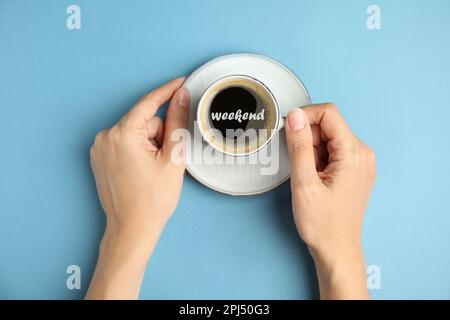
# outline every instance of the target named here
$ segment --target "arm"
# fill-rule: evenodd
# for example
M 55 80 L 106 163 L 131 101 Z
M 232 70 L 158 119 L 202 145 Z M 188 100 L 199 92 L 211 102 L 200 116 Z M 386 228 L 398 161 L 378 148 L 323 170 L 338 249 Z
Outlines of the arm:
M 375 176 L 375 154 L 354 135 L 334 105 L 330 104 L 322 104 L 309 106 L 291 111 L 288 115 L 286 131 L 289 152 L 292 168 L 291 184 L 293 213 L 298 232 L 307 245 L 315 263 L 319 284 L 321 299 L 368 299 L 369 295 L 367 290 L 365 265 L 361 241 L 362 224 Z
M 185 88 L 181 88 L 185 78 L 179 78 L 168 83 L 143 97 L 115 126 L 98 134 L 91 149 L 91 163 L 100 200 L 107 217 L 106 229 L 100 246 L 98 263 L 85 299 L 137 299 L 148 261 L 163 229 L 177 205 L 182 185 L 184 170 L 183 161 L 172 161 L 176 149 L 182 159 L 182 148 L 176 148 L 179 142 L 172 141 L 171 136 L 174 131 L 187 126 L 188 116 L 189 93 Z M 165 125 L 155 114 L 158 108 L 171 98 Z

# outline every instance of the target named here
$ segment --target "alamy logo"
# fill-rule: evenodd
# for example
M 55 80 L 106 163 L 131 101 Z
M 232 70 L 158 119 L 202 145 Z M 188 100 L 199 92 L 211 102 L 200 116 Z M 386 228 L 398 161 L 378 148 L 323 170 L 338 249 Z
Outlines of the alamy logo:
M 70 15 L 67 17 L 66 24 L 67 29 L 72 30 L 80 30 L 81 28 L 81 10 L 79 6 L 77 5 L 71 5 L 67 7 L 66 12 L 66 13 Z
M 377 265 L 369 265 L 366 270 L 367 278 L 367 288 L 370 290 L 380 290 L 381 288 L 381 268 Z
M 368 19 L 367 17 L 366 25 L 369 30 L 380 30 L 381 28 L 381 10 L 379 6 L 375 5 L 371 5 L 367 7 L 366 13 L 369 14 Z
M 66 280 L 66 285 L 67 289 L 72 290 L 77 289 L 77 290 L 81 289 L 81 270 L 79 266 L 77 265 L 69 265 L 66 270 L 66 273 L 69 275 Z

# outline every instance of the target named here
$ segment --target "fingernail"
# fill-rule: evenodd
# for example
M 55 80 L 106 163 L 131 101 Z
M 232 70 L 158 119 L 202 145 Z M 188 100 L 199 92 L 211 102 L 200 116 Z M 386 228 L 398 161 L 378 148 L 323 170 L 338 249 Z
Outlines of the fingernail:
M 300 130 L 304 128 L 306 124 L 306 122 L 305 115 L 303 110 L 299 108 L 295 108 L 297 109 L 291 110 L 288 114 L 288 118 L 289 128 L 294 131 Z
M 189 104 L 189 92 L 185 87 L 181 87 L 179 90 L 177 100 L 178 105 L 182 107 L 187 108 Z

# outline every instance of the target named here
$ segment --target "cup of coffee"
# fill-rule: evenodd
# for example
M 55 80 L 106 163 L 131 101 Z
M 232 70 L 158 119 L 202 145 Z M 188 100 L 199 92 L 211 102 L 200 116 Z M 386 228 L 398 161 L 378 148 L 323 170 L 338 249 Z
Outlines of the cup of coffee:
M 256 152 L 267 146 L 277 131 L 285 125 L 281 116 L 277 102 L 273 94 L 261 81 L 246 75 L 230 75 L 217 80 L 206 89 L 199 102 L 197 110 L 197 120 L 200 131 L 205 141 L 214 148 L 222 153 L 233 156 L 246 156 Z

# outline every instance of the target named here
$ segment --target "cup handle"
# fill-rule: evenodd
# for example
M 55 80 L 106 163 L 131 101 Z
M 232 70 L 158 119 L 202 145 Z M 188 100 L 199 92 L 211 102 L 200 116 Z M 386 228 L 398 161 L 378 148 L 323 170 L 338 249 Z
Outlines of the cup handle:
M 286 116 L 280 116 L 280 119 L 278 125 L 277 130 L 283 130 L 285 128 Z

